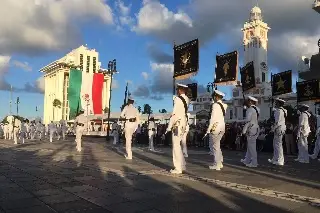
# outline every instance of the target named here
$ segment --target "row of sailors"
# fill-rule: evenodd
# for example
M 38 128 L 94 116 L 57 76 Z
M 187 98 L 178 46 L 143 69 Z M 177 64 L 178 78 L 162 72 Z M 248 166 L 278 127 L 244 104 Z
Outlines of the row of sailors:
M 0 129 L 3 133 L 4 137 L 4 139 L 14 140 L 14 144 L 18 144 L 18 139 L 22 140 L 22 143 L 24 143 L 26 138 L 27 139 L 32 139 L 30 140 L 38 139 L 40 140 L 45 139 L 45 136 L 48 135 L 50 139 L 50 142 L 52 142 L 54 136 L 57 135 L 57 139 L 60 140 L 61 135 L 64 141 L 65 140 L 65 136 L 68 129 L 67 125 L 66 124 L 62 119 L 59 124 L 55 124 L 52 122 L 46 126 L 40 122 L 40 121 L 36 123 L 34 122 L 30 122 L 26 119 L 17 126 L 15 127 L 9 123 L 2 124 L 0 125 Z
M 183 140 L 187 134 L 188 124 L 188 118 L 187 114 L 189 102 L 189 98 L 185 95 L 188 87 L 182 84 L 177 84 L 177 95 L 174 99 L 174 105 L 171 117 L 165 134 L 171 131 L 172 137 L 172 142 L 173 162 L 174 168 L 170 172 L 176 174 L 181 174 L 186 168 Z M 210 148 L 213 158 L 213 164 L 208 168 L 220 171 L 223 167 L 223 157 L 220 145 L 221 139 L 225 133 L 225 113 L 227 109 L 227 105 L 222 101 L 225 94 L 215 89 L 213 96 L 214 101 L 212 105 L 211 117 L 205 137 L 209 135 Z M 247 111 L 246 116 L 246 123 L 242 130 L 242 135 L 245 135 L 247 139 L 247 149 L 245 157 L 241 161 L 246 167 L 258 167 L 258 161 L 256 147 L 256 141 L 260 132 L 258 121 L 260 110 L 256 105 L 258 100 L 252 96 L 248 96 L 244 107 Z M 311 131 L 309 123 L 309 119 L 311 115 L 308 111 L 309 106 L 303 104 L 298 107 L 300 116 L 298 125 L 298 132 L 296 140 L 298 145 L 299 153 L 296 161 L 302 163 L 309 163 L 309 158 L 316 159 L 320 149 L 320 137 L 318 134 L 313 155 L 309 155 L 308 150 L 308 143 L 307 139 Z M 282 142 L 282 138 L 286 130 L 286 122 L 287 112 L 284 108 L 285 101 L 278 98 L 275 101 L 274 115 L 275 119 L 272 130 L 274 133 L 273 146 L 274 150 L 273 157 L 268 160 L 272 165 L 284 166 L 284 159 Z M 139 111 L 133 106 L 134 100 L 129 97 L 128 104 L 122 111 L 121 116 L 126 122 L 124 130 L 126 141 L 126 159 L 131 160 L 132 156 L 131 146 L 133 133 L 136 131 L 139 123 Z M 319 129 L 316 133 L 320 133 Z

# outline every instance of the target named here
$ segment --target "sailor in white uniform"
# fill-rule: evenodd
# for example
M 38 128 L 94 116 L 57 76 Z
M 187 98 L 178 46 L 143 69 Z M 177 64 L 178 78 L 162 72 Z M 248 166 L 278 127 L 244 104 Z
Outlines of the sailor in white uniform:
M 285 101 L 281 99 L 277 98 L 276 100 L 275 98 L 275 105 L 274 116 L 275 122 L 271 130 L 274 134 L 273 145 L 273 150 L 274 150 L 272 159 L 268 159 L 269 162 L 273 164 L 283 166 L 284 164 L 283 143 L 283 136 L 285 135 L 286 129 L 286 124 L 287 110 L 283 108 Z
M 186 165 L 184 156 L 182 150 L 181 143 L 184 132 L 185 133 L 188 120 L 187 115 L 189 104 L 190 103 L 189 99 L 186 95 L 186 93 L 188 86 L 181 84 L 177 84 L 177 94 L 178 96 L 174 98 L 174 104 L 172 114 L 167 128 L 166 133 L 170 131 L 172 132 L 172 143 L 173 159 L 173 163 L 174 169 L 169 172 L 176 174 L 180 174 L 186 169 Z
M 225 116 L 227 108 L 227 105 L 222 102 L 222 100 L 225 95 L 224 93 L 218 90 L 215 90 L 213 96 L 214 102 L 212 105 L 211 117 L 209 125 L 207 131 L 206 135 L 209 135 L 209 138 L 212 149 L 213 157 L 214 155 L 213 165 L 208 167 L 211 169 L 219 171 L 223 166 L 223 157 L 220 145 L 220 142 L 222 138 L 225 133 Z
M 124 108 L 121 113 L 120 118 L 122 118 L 126 120 L 124 130 L 124 132 L 126 140 L 126 153 L 125 158 L 128 160 L 132 160 L 132 137 L 135 132 L 137 129 L 140 122 L 140 116 L 139 112 L 135 106 L 133 105 L 134 103 L 134 98 L 131 96 L 129 96 L 127 105 Z
M 299 120 L 297 137 L 298 145 L 298 151 L 299 149 L 298 158 L 294 160 L 297 161 L 301 163 L 309 163 L 308 143 L 308 137 L 311 131 L 309 121 L 311 114 L 308 112 L 309 106 L 305 104 L 304 104 L 300 106 L 299 113 L 300 113 Z
M 77 145 L 76 146 L 77 151 L 80 152 L 82 151 L 82 136 L 85 129 L 87 129 L 87 118 L 84 114 L 84 110 L 80 110 L 78 115 L 77 116 L 74 121 L 75 133 L 76 137 L 75 141 Z
M 27 139 L 28 133 L 28 123 L 27 125 L 28 120 L 24 120 L 21 124 L 20 135 L 21 141 L 22 139 L 22 144 L 23 144 L 25 143 L 25 139 Z
M 154 138 L 156 134 L 156 126 L 155 122 L 154 117 L 151 117 L 149 120 L 148 130 L 149 144 L 149 150 L 151 151 L 155 151 L 154 146 Z
M 246 123 L 243 128 L 242 133 L 244 135 L 246 135 L 247 141 L 247 150 L 245 158 L 240 161 L 245 164 L 248 167 L 257 167 L 258 165 L 257 156 L 256 145 L 256 141 L 259 135 L 260 130 L 259 127 L 258 120 L 260 112 L 260 110 L 256 105 L 258 101 L 257 99 L 251 96 L 248 96 L 248 100 L 246 102 L 246 107 L 248 107 L 247 111 L 246 112 Z
M 57 128 L 55 122 L 54 124 L 52 120 L 50 124 L 48 124 L 49 139 L 49 140 L 52 144 L 53 141 L 53 138 L 56 132 L 57 132 Z
M 113 137 L 113 145 L 116 145 L 118 143 L 119 137 L 119 129 L 118 125 L 116 121 L 114 121 L 114 123 L 112 125 L 112 130 L 111 134 Z

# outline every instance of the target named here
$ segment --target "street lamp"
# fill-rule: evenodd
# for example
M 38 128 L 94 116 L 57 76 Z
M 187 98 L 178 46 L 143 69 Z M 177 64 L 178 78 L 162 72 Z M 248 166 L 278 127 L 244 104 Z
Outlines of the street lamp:
M 20 105 L 19 97 L 17 97 L 15 105 L 16 103 L 17 107 L 16 109 L 17 111 L 17 115 L 19 115 L 19 103 Z
M 107 70 L 103 69 L 101 71 L 105 74 L 110 75 L 110 86 L 109 90 L 110 90 L 108 112 L 108 123 L 107 134 L 107 138 L 106 138 L 108 141 L 110 134 L 110 119 L 111 105 L 112 89 L 112 84 L 113 74 L 118 73 L 117 71 L 116 64 L 116 59 L 112 60 L 114 61 L 109 61 L 108 65 L 108 69 Z
M 215 87 L 215 83 L 213 82 L 209 82 L 207 85 L 207 92 L 213 94 Z

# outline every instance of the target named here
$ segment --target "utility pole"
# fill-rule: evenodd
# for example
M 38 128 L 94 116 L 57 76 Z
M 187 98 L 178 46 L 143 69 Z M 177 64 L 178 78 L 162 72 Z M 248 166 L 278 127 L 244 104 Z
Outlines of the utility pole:
M 9 101 L 10 105 L 10 115 L 12 115 L 12 86 L 11 84 L 10 95 L 10 103 Z
M 19 98 L 18 96 L 16 101 L 17 109 L 17 115 L 19 115 L 19 106 L 20 100 L 19 102 Z

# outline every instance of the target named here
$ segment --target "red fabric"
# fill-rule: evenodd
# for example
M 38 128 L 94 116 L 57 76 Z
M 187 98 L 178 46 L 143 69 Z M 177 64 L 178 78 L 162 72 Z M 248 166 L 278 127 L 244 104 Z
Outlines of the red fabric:
M 94 114 L 102 114 L 102 93 L 103 89 L 104 75 L 100 73 L 95 73 L 93 76 L 92 90 L 92 94 L 93 108 Z

